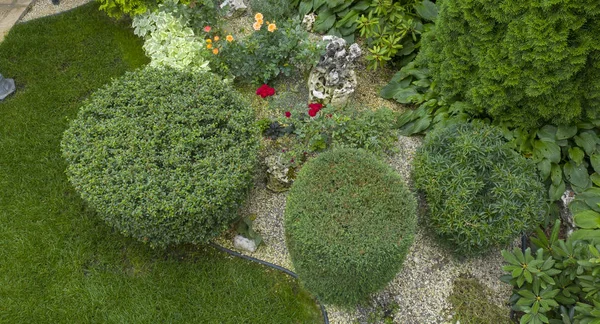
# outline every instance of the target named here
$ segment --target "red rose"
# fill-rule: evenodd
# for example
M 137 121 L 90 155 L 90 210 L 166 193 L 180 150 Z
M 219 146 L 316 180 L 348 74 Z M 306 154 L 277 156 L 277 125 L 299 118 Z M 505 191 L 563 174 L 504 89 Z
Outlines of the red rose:
M 267 98 L 265 97 L 271 96 L 275 94 L 275 89 L 270 87 L 266 84 L 261 85 L 256 91 L 256 94 L 261 96 L 263 98 Z
M 286 118 L 290 118 L 291 116 L 291 112 L 287 111 L 286 110 L 285 115 Z
M 211 31 L 211 27 L 209 26 L 205 26 L 203 30 L 208 33 L 209 32 Z
M 308 113 L 310 117 L 314 117 L 322 108 L 324 106 L 320 103 L 313 103 L 308 105 L 309 107 Z
M 318 103 L 312 103 L 307 106 L 312 109 L 316 109 L 317 111 L 317 112 L 322 109 L 323 105 L 324 104 Z

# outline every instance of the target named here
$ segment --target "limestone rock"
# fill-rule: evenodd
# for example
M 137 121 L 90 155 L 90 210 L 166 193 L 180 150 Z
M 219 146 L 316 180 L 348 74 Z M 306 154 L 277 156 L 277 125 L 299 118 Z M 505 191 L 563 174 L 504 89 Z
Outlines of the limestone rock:
M 357 83 L 354 67 L 356 60 L 360 57 L 361 53 L 360 47 L 356 44 L 352 44 L 347 51 L 346 46 L 346 41 L 342 38 L 328 35 L 323 37 L 323 40 L 328 42 L 326 48 L 326 52 L 321 58 L 316 67 L 312 70 L 308 80 L 309 98 L 309 102 L 320 102 L 324 104 L 345 105 L 351 94 L 355 91 Z
M 293 182 L 288 176 L 290 169 L 282 163 L 280 155 L 272 155 L 265 158 L 265 162 L 267 166 L 267 188 L 272 191 L 277 193 L 287 191 Z
M 305 15 L 302 21 L 302 25 L 307 31 L 311 32 L 313 28 L 314 23 L 316 19 L 316 15 L 315 13 L 311 13 L 306 15 Z
M 246 11 L 247 7 L 244 2 L 244 0 L 225 0 L 221 3 L 220 8 L 224 8 L 225 6 L 229 6 L 226 15 L 228 17 L 238 16 L 241 15 Z
M 566 235 L 569 236 L 574 231 L 576 227 L 575 227 L 573 215 L 567 206 L 575 199 L 575 194 L 572 190 L 568 189 L 563 193 L 559 202 L 560 214 L 561 221 L 562 225 L 566 228 Z
M 234 247 L 238 249 L 250 252 L 255 252 L 257 248 L 256 244 L 255 244 L 254 240 L 249 239 L 244 237 L 240 235 L 236 235 L 234 238 Z

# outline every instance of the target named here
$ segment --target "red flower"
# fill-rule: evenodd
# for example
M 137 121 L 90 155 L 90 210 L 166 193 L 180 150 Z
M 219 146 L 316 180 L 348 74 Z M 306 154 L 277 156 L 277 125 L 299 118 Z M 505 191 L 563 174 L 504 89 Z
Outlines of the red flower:
M 316 109 L 318 111 L 323 108 L 323 104 L 319 103 L 311 103 L 313 104 L 309 104 L 308 107 L 312 109 Z
M 205 26 L 203 30 L 208 33 L 209 32 L 211 31 L 211 27 L 209 26 Z
M 256 91 L 256 94 L 261 96 L 263 98 L 274 95 L 275 93 L 275 89 L 270 87 L 266 84 L 261 85 Z
M 291 112 L 287 111 L 286 110 L 285 115 L 286 118 L 290 118 L 291 116 Z
M 314 117 L 322 108 L 324 106 L 320 103 L 313 103 L 308 105 L 309 107 L 308 113 L 310 117 Z

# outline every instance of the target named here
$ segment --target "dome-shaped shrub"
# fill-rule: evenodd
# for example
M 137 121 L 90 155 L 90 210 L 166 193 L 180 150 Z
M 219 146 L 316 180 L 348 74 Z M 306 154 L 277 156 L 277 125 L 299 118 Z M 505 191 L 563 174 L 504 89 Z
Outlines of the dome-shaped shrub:
M 465 123 L 436 129 L 426 135 L 424 145 L 418 150 L 414 163 L 414 178 L 416 187 L 424 191 L 428 205 L 430 224 L 435 232 L 454 243 L 457 253 L 472 254 L 482 252 L 491 247 L 509 243 L 524 230 L 532 229 L 542 221 L 545 205 L 543 184 L 541 183 L 534 164 L 518 154 L 508 147 L 499 129 L 480 123 L 469 124 Z
M 252 182 L 258 144 L 258 132 L 255 128 L 253 111 L 236 92 L 211 73 L 194 74 L 148 68 L 127 74 L 94 93 L 85 103 L 65 134 L 62 143 L 63 154 L 68 163 L 67 174 L 74 187 L 105 221 L 126 235 L 159 246 L 181 243 L 202 243 L 219 234 L 236 218 L 236 212 Z
M 355 304 L 386 285 L 399 270 L 412 242 L 416 219 L 416 201 L 399 174 L 364 150 L 350 149 L 340 149 L 323 153 L 303 166 L 289 192 L 285 214 L 286 241 L 296 271 L 303 285 L 325 302 L 346 306 Z

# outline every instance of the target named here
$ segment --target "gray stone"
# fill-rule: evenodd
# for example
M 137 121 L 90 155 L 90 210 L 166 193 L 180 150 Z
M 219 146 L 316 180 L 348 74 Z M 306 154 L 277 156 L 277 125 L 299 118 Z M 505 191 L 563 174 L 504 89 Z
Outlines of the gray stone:
M 311 32 L 313 28 L 314 23 L 316 19 L 316 15 L 315 13 L 311 13 L 306 15 L 305 15 L 302 21 L 302 25 L 307 31 Z
M 250 252 L 255 252 L 257 248 L 256 244 L 255 244 L 254 240 L 249 239 L 244 237 L 240 235 L 236 235 L 234 238 L 234 247 L 238 249 Z
M 245 5 L 244 0 L 226 0 L 221 3 L 220 7 L 223 8 L 228 5 L 228 11 L 226 14 L 227 17 L 236 17 L 244 14 L 247 8 L 246 3 Z
M 288 175 L 290 171 L 288 167 L 283 164 L 281 160 L 281 155 L 272 155 L 265 158 L 265 163 L 267 167 L 267 188 L 272 191 L 277 193 L 287 191 L 290 187 L 293 181 L 289 179 Z
M 563 193 L 559 202 L 560 214 L 561 221 L 562 225 L 566 228 L 566 232 L 567 238 L 574 231 L 576 227 L 575 227 L 573 215 L 567 206 L 575 199 L 575 194 L 572 190 L 568 189 Z
M 342 106 L 346 104 L 349 98 L 355 91 L 357 84 L 354 68 L 355 63 L 361 54 L 360 47 L 356 44 L 352 44 L 346 51 L 346 41 L 342 38 L 329 35 L 323 37 L 323 40 L 329 42 L 326 46 L 326 52 L 321 58 L 319 62 L 311 72 L 308 82 L 309 94 L 309 102 L 317 102 Z
M 13 79 L 8 79 L 4 78 L 0 73 L 0 100 L 2 100 L 15 91 L 16 87 L 15 88 L 15 83 Z

